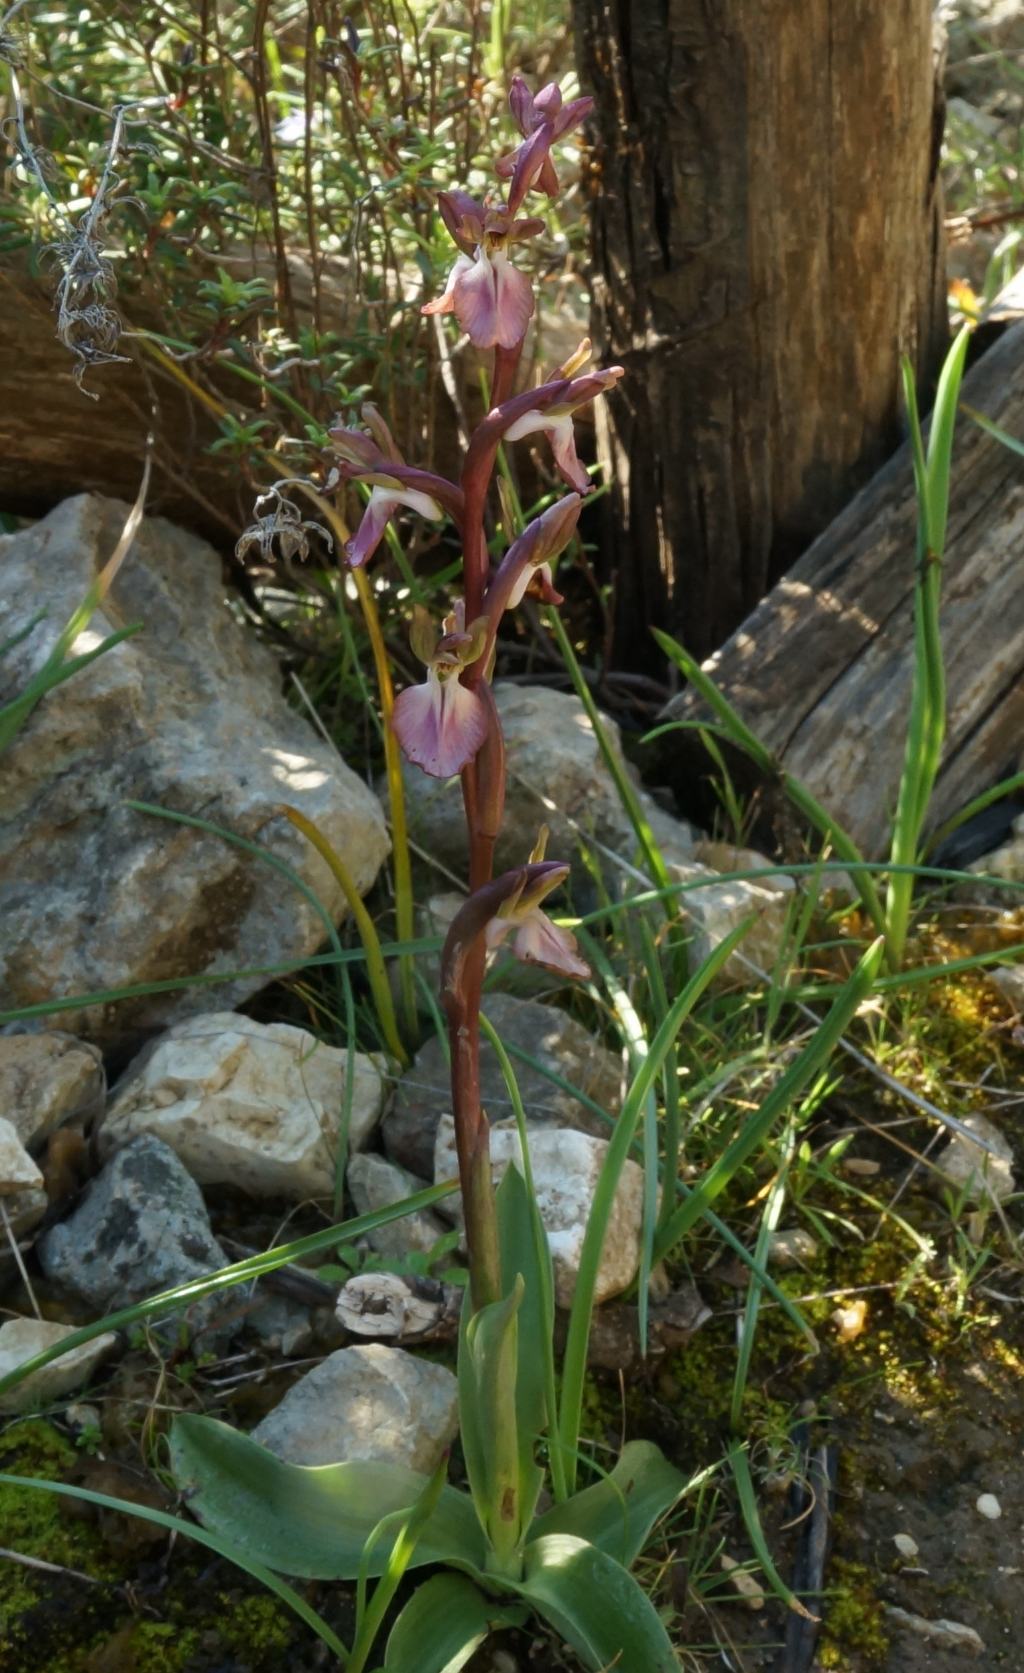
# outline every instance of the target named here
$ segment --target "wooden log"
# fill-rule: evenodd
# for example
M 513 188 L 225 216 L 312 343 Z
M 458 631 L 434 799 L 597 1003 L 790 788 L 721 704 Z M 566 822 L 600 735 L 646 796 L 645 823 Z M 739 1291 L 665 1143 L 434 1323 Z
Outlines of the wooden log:
M 628 375 L 599 413 L 614 530 L 606 561 L 614 574 L 615 662 L 643 669 L 649 656 L 648 621 L 685 636 L 695 655 L 711 653 L 899 443 L 899 355 L 910 354 L 922 389 L 928 387 L 947 339 L 940 163 L 944 103 L 928 0 L 574 0 L 580 81 L 597 99 L 590 171 L 595 339 L 605 360 L 622 362 Z
M 885 857 L 903 762 L 913 663 L 912 607 L 915 557 L 916 508 L 909 448 L 905 444 L 807 551 L 704 667 L 784 769 L 802 781 L 842 823 L 869 857 Z M 961 413 L 955 442 L 942 604 L 942 634 L 948 681 L 948 728 L 944 760 L 929 816 L 932 830 L 981 791 L 1020 768 L 1024 744 L 1024 462 Z M 1016 324 L 980 358 L 965 380 L 962 400 L 1017 437 L 1024 437 L 1024 329 Z M 673 733 L 675 782 L 692 784 L 693 767 L 709 768 L 694 732 Z M 794 828 L 777 784 L 761 789 L 784 840 Z M 690 721 L 709 717 L 690 691 L 671 701 L 665 714 Z

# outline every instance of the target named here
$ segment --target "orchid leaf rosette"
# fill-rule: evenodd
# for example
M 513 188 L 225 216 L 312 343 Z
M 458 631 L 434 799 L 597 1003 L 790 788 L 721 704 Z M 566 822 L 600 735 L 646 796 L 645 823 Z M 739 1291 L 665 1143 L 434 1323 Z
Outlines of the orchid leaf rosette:
M 520 356 L 534 310 L 532 286 L 516 262 L 522 246 L 545 231 L 527 199 L 560 191 L 553 151 L 589 114 L 589 98 L 566 100 L 554 83 L 533 94 L 517 76 L 509 96 L 520 142 L 496 164 L 496 190 L 480 198 L 454 188 L 439 193 L 439 211 L 457 252 L 441 296 L 422 305 L 425 315 L 451 315 L 476 349 L 493 351 L 489 408 L 469 440 L 458 482 L 406 464 L 377 408 L 363 407 L 361 424 L 333 428 L 334 486 L 361 483 L 367 502 L 344 556 L 354 568 L 368 563 L 396 518 L 452 519 L 464 554 L 461 595 L 440 623 L 418 607 L 411 623 L 411 646 L 425 673 L 395 700 L 390 725 L 411 764 L 440 780 L 460 775 L 469 839 L 469 895 L 450 927 L 442 954 L 441 997 L 451 1045 L 452 1102 L 470 1270 L 458 1354 L 460 1437 L 466 1492 L 390 1465 L 354 1463 L 311 1469 L 283 1462 L 232 1429 L 195 1416 L 177 1419 L 171 1440 L 175 1474 L 200 1520 L 271 1570 L 316 1578 L 343 1577 L 394 1583 L 398 1564 L 438 1568 L 405 1605 L 388 1636 L 383 1665 L 391 1673 L 456 1673 L 490 1632 L 538 1614 L 593 1672 L 613 1665 L 623 1673 L 666 1673 L 678 1665 L 662 1620 L 629 1570 L 655 1523 L 680 1496 L 684 1480 L 651 1444 L 632 1441 L 610 1472 L 574 1493 L 579 1437 L 569 1409 L 560 1410 L 555 1358 L 552 1259 L 533 1193 L 524 1126 L 520 1167 L 510 1167 L 494 1190 L 487 1119 L 480 1097 L 480 1001 L 487 950 L 499 943 L 567 981 L 590 976 L 572 935 L 548 910 L 570 868 L 544 856 L 544 837 L 519 867 L 494 878 L 492 863 L 506 795 L 503 739 L 490 685 L 501 618 L 531 593 L 557 607 L 554 564 L 573 538 L 591 481 L 575 450 L 574 414 L 613 388 L 622 369 L 587 370 L 589 342 L 537 387 L 516 391 Z M 544 435 L 569 491 L 529 522 L 492 564 L 485 531 L 500 447 Z M 359 1673 L 366 1663 L 365 1632 L 346 1666 Z M 621 1167 L 626 1148 L 619 1144 L 605 1166 Z M 502 526 L 510 531 L 517 522 L 503 503 Z M 591 1291 L 576 1297 L 588 1318 Z M 554 1503 L 540 1511 L 546 1481 Z

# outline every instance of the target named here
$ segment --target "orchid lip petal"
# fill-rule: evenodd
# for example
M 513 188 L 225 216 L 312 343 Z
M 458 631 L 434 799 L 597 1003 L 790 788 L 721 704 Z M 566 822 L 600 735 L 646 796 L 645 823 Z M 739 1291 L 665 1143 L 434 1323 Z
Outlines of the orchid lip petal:
M 392 715 L 392 725 L 401 747 L 408 760 L 432 777 L 449 779 L 462 770 L 476 754 L 485 740 L 489 724 L 487 707 L 479 693 L 463 685 L 455 674 L 443 680 L 432 666 L 424 683 L 407 688 L 396 699 Z
M 578 955 L 575 938 L 567 931 L 554 924 L 540 909 L 533 909 L 517 925 L 513 948 L 516 957 L 527 963 L 534 963 L 566 976 L 585 978 L 590 975 L 589 966 Z

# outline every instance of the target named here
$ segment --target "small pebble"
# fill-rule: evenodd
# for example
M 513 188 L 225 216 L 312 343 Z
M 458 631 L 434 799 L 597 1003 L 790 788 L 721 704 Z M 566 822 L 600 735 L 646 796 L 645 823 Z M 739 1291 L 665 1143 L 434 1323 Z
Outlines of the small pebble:
M 999 1519 L 1003 1513 L 998 1499 L 992 1494 L 986 1493 L 979 1496 L 976 1502 L 976 1510 L 985 1518 L 993 1521 Z
M 721 1566 L 731 1584 L 750 1609 L 759 1610 L 764 1606 L 765 1600 L 762 1588 L 750 1573 L 739 1565 L 737 1561 L 723 1552 L 720 1558 Z
M 846 1156 L 841 1163 L 842 1171 L 849 1176 L 869 1178 L 876 1176 L 881 1171 L 881 1163 L 874 1159 L 852 1156 Z
M 901 1557 L 909 1561 L 915 1559 L 919 1554 L 919 1547 L 912 1537 L 904 1533 L 896 1533 L 893 1541 Z
M 867 1303 L 862 1299 L 857 1299 L 847 1305 L 838 1307 L 831 1313 L 832 1320 L 836 1326 L 840 1343 L 847 1343 L 856 1339 L 863 1331 L 867 1316 Z

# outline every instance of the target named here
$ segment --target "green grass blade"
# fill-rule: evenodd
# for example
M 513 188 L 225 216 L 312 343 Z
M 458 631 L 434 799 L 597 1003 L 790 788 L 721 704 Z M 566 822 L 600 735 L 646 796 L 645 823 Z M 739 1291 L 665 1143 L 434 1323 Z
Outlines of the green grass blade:
M 749 1118 L 741 1132 L 711 1166 L 704 1178 L 661 1230 L 655 1252 L 658 1259 L 666 1256 L 730 1182 L 739 1168 L 757 1151 L 777 1122 L 827 1060 L 857 1010 L 874 988 L 885 945 L 880 937 L 869 948 L 835 998 L 832 1007 L 805 1048 L 772 1088 L 758 1111 Z
M 582 1247 L 563 1360 L 563 1376 L 559 1418 L 559 1437 L 566 1461 L 569 1490 L 574 1490 L 589 1336 L 598 1271 L 614 1195 L 634 1138 L 636 1126 L 647 1096 L 684 1021 L 721 968 L 750 929 L 754 919 L 747 919 L 728 935 L 682 990 L 657 1032 L 631 1084 L 614 1129 L 596 1187 Z
M 732 1470 L 747 1532 L 759 1563 L 774 1593 L 789 1609 L 807 1619 L 814 1619 L 778 1573 L 762 1529 L 747 1453 L 741 1445 L 735 1445 L 729 1452 L 728 1461 Z
M 637 792 L 629 778 L 624 760 L 613 746 L 595 703 L 557 609 L 551 608 L 547 611 L 547 620 L 556 640 L 577 694 L 592 725 L 601 754 L 632 827 L 650 877 L 660 887 L 669 882 L 667 869 L 661 852 L 643 812 Z

